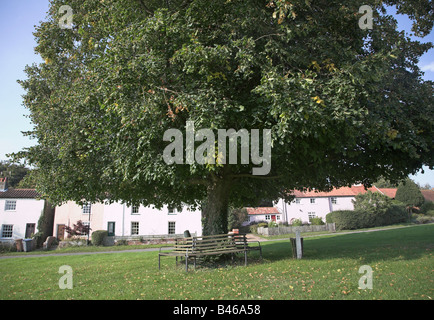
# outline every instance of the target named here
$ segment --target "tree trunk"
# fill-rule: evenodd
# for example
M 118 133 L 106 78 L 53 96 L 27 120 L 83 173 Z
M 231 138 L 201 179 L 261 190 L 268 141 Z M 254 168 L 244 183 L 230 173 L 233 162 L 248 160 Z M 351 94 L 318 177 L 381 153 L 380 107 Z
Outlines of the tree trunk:
M 207 198 L 203 208 L 203 234 L 207 235 L 224 234 L 228 232 L 228 210 L 230 191 L 230 181 L 226 179 L 215 178 L 207 187 Z

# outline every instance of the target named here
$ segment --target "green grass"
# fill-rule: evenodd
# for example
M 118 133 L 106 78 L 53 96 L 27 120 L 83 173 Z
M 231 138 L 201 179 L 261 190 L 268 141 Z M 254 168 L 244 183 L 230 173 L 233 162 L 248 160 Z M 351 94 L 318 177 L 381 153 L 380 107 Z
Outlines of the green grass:
M 302 260 L 293 259 L 289 241 L 262 242 L 264 261 L 259 261 L 257 252 L 249 254 L 249 266 L 243 267 L 241 256 L 235 265 L 230 262 L 217 267 L 200 267 L 185 274 L 182 264 L 175 268 L 174 257 L 162 257 L 162 270 L 158 271 L 158 252 L 122 252 L 65 256 L 29 257 L 0 259 L 0 299 L 197 299 L 226 299 L 230 300 L 243 299 L 387 299 L 430 299 L 434 297 L 433 273 L 434 263 L 432 252 L 434 241 L 434 224 L 385 231 L 304 238 L 304 256 Z M 61 276 L 58 272 L 61 265 L 70 265 L 73 271 L 73 289 L 60 289 L 58 283 Z M 358 289 L 358 283 L 362 274 L 357 272 L 362 265 L 369 265 L 373 271 L 373 289 Z

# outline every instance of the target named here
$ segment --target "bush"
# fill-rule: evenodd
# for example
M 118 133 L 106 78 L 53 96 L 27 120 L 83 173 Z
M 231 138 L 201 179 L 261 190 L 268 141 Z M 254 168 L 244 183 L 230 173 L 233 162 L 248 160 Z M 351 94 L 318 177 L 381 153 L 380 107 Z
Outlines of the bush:
M 417 223 L 422 224 L 430 223 L 434 221 L 434 217 L 425 215 L 417 215 L 416 220 Z
M 293 219 L 291 223 L 291 226 L 302 226 L 303 224 L 301 219 Z
M 108 231 L 106 230 L 97 230 L 92 233 L 92 244 L 96 246 L 100 246 L 103 245 L 104 239 L 104 238 L 108 236 Z
M 271 228 L 278 227 L 278 225 L 275 221 L 271 221 L 268 223 L 268 227 Z
M 326 223 L 335 223 L 336 230 L 352 230 L 356 229 L 363 228 L 362 223 L 364 219 L 364 215 L 362 212 L 350 210 L 342 210 L 336 211 L 330 213 L 326 215 Z
M 336 230 L 350 230 L 374 227 L 389 225 L 407 221 L 407 210 L 402 204 L 392 203 L 386 208 L 379 209 L 374 211 L 348 210 L 335 211 L 326 215 L 326 223 L 336 223 Z
M 315 218 L 311 218 L 310 223 L 311 221 L 311 225 L 323 225 L 325 224 L 321 217 L 313 217 Z
M 253 233 L 257 233 L 257 228 L 260 227 L 268 227 L 268 223 L 264 222 L 256 223 L 258 222 L 252 222 L 249 227 L 250 232 Z
M 434 216 L 434 210 L 428 210 L 426 213 L 427 216 Z
M 428 214 L 428 212 L 433 211 L 434 211 L 434 202 L 430 201 L 426 201 L 420 208 L 420 213 L 424 214 Z

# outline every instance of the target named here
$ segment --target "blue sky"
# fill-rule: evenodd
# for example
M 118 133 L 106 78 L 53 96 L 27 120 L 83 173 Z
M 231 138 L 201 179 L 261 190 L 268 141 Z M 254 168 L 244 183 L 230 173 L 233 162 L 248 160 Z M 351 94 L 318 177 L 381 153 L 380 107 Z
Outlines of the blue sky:
M 34 53 L 35 42 L 33 34 L 34 26 L 45 19 L 49 4 L 48 0 L 0 0 L 0 68 L 1 72 L 0 81 L 0 112 L 1 116 L 0 135 L 0 160 L 7 160 L 6 154 L 19 151 L 23 148 L 36 144 L 33 140 L 23 136 L 21 132 L 31 130 L 30 119 L 25 116 L 30 113 L 22 106 L 22 96 L 25 92 L 15 80 L 20 79 L 25 79 L 24 69 L 26 65 L 30 65 L 34 62 L 39 63 L 43 60 Z M 425 73 L 424 79 L 434 81 L 434 50 L 432 49 L 421 58 L 419 65 Z M 425 167 L 425 174 L 419 174 L 410 177 L 422 185 L 429 184 L 434 188 L 434 171 Z M 397 15 L 396 17 L 399 23 L 399 28 L 410 32 L 411 25 L 405 16 Z M 434 41 L 434 32 L 419 41 L 421 42 Z

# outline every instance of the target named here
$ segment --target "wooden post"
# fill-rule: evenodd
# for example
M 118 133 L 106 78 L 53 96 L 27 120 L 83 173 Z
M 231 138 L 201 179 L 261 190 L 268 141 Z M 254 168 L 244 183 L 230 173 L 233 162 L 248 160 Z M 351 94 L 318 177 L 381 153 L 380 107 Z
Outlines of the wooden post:
M 301 242 L 300 231 L 298 228 L 296 231 L 296 245 L 297 259 L 301 259 L 302 257 L 302 247 Z

